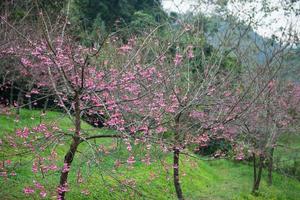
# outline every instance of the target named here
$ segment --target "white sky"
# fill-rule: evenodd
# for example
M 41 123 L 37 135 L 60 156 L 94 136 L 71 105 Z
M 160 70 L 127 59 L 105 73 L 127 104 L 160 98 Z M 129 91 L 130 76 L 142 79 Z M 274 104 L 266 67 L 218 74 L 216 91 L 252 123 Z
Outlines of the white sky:
M 284 10 L 280 5 L 281 0 L 266 0 L 272 8 L 279 7 L 279 10 L 274 11 L 268 16 L 264 16 L 264 14 L 261 10 L 262 6 L 262 0 L 257 0 L 251 3 L 247 3 L 243 4 L 239 3 L 232 3 L 233 1 L 231 0 L 228 6 L 229 10 L 235 15 L 241 19 L 246 20 L 249 18 L 249 14 L 255 12 L 254 19 L 255 21 L 259 22 L 259 26 L 254 27 L 255 31 L 264 36 L 268 37 L 274 34 L 281 37 L 282 31 L 280 31 L 280 27 L 284 27 L 288 28 L 291 26 L 297 33 L 300 37 L 300 16 L 291 15 L 290 17 L 284 15 Z M 213 10 L 213 7 L 207 4 L 203 4 L 200 6 L 199 2 L 202 2 L 198 0 L 163 0 L 163 6 L 165 10 L 169 11 L 173 11 L 183 13 L 188 11 L 191 12 L 197 12 L 199 9 L 208 13 Z M 296 4 L 297 8 L 300 9 L 300 0 Z

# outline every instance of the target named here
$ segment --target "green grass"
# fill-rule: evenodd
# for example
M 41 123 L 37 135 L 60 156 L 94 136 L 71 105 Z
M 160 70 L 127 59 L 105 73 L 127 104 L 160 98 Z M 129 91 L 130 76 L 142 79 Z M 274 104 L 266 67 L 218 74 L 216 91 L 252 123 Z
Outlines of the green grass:
M 141 162 L 136 162 L 133 167 L 123 165 L 116 169 L 113 167 L 115 160 L 119 159 L 123 161 L 127 160 L 128 154 L 121 143 L 115 150 L 111 150 L 109 154 L 101 153 L 97 155 L 100 159 L 98 163 L 94 162 L 88 162 L 92 155 L 89 147 L 86 143 L 81 145 L 75 158 L 71 169 L 69 178 L 70 190 L 67 194 L 67 199 L 99 199 L 103 200 L 118 199 L 154 199 L 159 200 L 176 199 L 172 181 L 172 155 L 168 154 L 163 154 L 158 150 L 152 149 L 152 162 L 149 166 Z M 252 183 L 252 168 L 246 164 L 227 160 L 221 160 L 205 161 L 200 158 L 181 156 L 181 178 L 183 191 L 186 199 L 206 199 L 210 200 L 237 199 L 283 199 L 297 200 L 300 196 L 300 185 L 299 181 L 287 177 L 276 173 L 274 175 L 274 186 L 268 187 L 266 183 L 264 176 L 258 196 L 250 195 Z M 25 186 L 32 186 L 32 180 L 39 180 L 50 192 L 45 199 L 55 199 L 55 189 L 59 181 L 59 173 L 46 174 L 45 179 L 38 175 L 33 175 L 31 171 L 32 160 L 34 156 L 28 155 L 21 157 L 16 156 L 12 158 L 6 156 L 10 153 L 18 151 L 10 146 L 1 146 L 1 160 L 12 159 L 14 163 L 18 164 L 14 170 L 18 175 L 9 177 L 8 179 L 0 178 L 0 199 L 41 199 L 37 194 L 30 196 L 25 196 L 22 191 Z M 41 122 L 50 124 L 55 123 L 59 125 L 62 129 L 67 131 L 73 124 L 64 114 L 55 112 L 49 112 L 41 118 L 40 111 L 34 111 L 22 110 L 19 122 L 15 122 L 13 113 L 10 117 L 0 113 L 0 138 L 13 134 L 16 129 L 25 126 L 35 126 Z M 108 139 L 103 139 L 96 141 L 91 141 L 108 148 L 117 141 Z M 62 160 L 68 146 L 58 146 L 59 159 Z M 79 168 L 84 178 L 84 184 L 77 184 L 77 176 Z M 88 189 L 91 194 L 87 196 L 80 192 L 84 189 Z M 91 129 L 93 128 L 83 122 L 83 129 Z M 94 129 L 93 133 L 103 133 L 103 130 Z M 139 147 L 135 147 L 134 151 L 139 152 Z
M 280 138 L 279 146 L 275 149 L 274 156 L 274 160 L 276 164 L 275 166 L 278 170 L 293 176 L 300 180 L 300 138 L 299 133 L 293 133 L 295 134 L 289 133 L 284 133 Z

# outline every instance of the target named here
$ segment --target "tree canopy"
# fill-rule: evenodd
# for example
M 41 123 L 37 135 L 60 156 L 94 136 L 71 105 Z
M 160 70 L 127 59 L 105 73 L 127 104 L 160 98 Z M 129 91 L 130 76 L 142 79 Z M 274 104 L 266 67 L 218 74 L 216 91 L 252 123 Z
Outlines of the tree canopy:
M 138 11 L 142 11 L 153 16 L 156 20 L 160 20 L 160 16 L 163 15 L 162 5 L 160 0 L 105 0 L 101 1 L 97 0 L 75 0 L 72 5 L 72 16 L 74 20 L 79 20 L 80 24 L 86 29 L 90 29 L 96 21 L 102 21 L 106 27 L 112 28 L 117 20 L 122 24 L 126 24 L 130 22 L 133 18 L 134 13 Z

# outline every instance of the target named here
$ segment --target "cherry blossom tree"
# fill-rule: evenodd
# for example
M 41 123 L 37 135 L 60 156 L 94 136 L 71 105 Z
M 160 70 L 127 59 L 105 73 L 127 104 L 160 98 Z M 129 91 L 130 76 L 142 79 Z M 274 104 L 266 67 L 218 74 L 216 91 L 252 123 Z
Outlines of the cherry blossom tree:
M 294 44 L 289 42 L 279 41 L 274 47 L 271 40 L 267 40 L 261 44 L 253 43 L 254 47 L 251 51 L 259 52 L 264 58 L 260 61 L 249 60 L 249 57 L 242 54 L 239 58 L 242 62 L 247 72 L 243 74 L 242 84 L 249 86 L 243 100 L 240 106 L 248 109 L 238 120 L 240 125 L 241 131 L 236 141 L 242 141 L 242 146 L 249 150 L 253 161 L 253 173 L 254 177 L 253 190 L 254 194 L 259 188 L 259 187 L 265 161 L 268 165 L 268 183 L 272 185 L 273 157 L 273 153 L 279 138 L 283 134 L 287 134 L 289 129 L 296 121 L 291 114 L 291 110 L 295 111 L 299 100 L 297 96 L 297 85 L 294 83 L 287 84 L 288 81 L 282 78 L 282 73 L 287 70 L 285 60 L 286 55 L 290 54 L 290 47 Z M 290 35 L 288 41 L 292 41 L 294 36 Z M 260 162 L 256 163 L 257 155 Z M 257 165 L 258 163 L 258 173 L 257 170 Z
M 271 80 L 267 86 L 266 90 L 261 95 L 257 101 L 255 102 L 253 106 L 245 116 L 245 118 L 241 118 L 242 124 L 243 124 L 241 133 L 245 147 L 252 155 L 254 175 L 253 188 L 253 192 L 256 192 L 259 188 L 261 178 L 265 162 L 267 162 L 268 176 L 268 182 L 271 186 L 272 182 L 273 160 L 273 155 L 279 139 L 284 134 L 290 134 L 291 131 L 294 131 L 295 125 L 298 121 L 297 110 L 299 106 L 299 86 L 296 84 L 287 84 L 279 83 L 279 81 Z M 257 170 L 256 157 L 259 156 L 258 169 L 258 173 Z
M 122 138 L 127 146 L 130 155 L 127 161 L 129 165 L 135 162 L 135 158 L 131 151 L 130 137 L 144 143 L 153 142 L 157 143 L 163 148 L 173 152 L 174 183 L 178 199 L 183 199 L 179 176 L 179 155 L 190 144 L 206 145 L 209 130 L 216 136 L 221 131 L 232 137 L 232 132 L 224 124 L 234 119 L 236 109 L 233 103 L 235 90 L 232 86 L 233 80 L 230 76 L 230 71 L 223 70 L 220 64 L 222 58 L 214 63 L 207 64 L 202 68 L 192 65 L 195 49 L 202 51 L 201 47 L 196 47 L 191 44 L 178 48 L 174 56 L 167 51 L 175 44 L 169 42 L 161 43 L 154 35 L 159 28 L 158 26 L 142 40 L 134 38 L 129 39 L 127 43 L 122 44 L 116 35 L 108 37 L 97 48 L 87 48 L 73 42 L 71 38 L 58 36 L 53 40 L 48 37 L 37 40 L 32 40 L 28 45 L 11 47 L 0 53 L 4 55 L 19 57 L 21 65 L 17 68 L 21 76 L 33 81 L 33 86 L 28 96 L 41 93 L 54 95 L 58 106 L 66 112 L 74 124 L 74 129 L 66 133 L 56 126 L 48 127 L 44 124 L 32 128 L 26 127 L 16 131 L 17 137 L 35 154 L 39 155 L 47 146 L 40 147 L 36 151 L 33 144 L 43 138 L 54 143 L 61 137 L 70 137 L 71 143 L 65 155 L 63 164 L 60 171 L 60 181 L 57 191 L 58 199 L 64 199 L 68 188 L 68 176 L 79 145 L 84 142 L 90 145 L 89 140 L 100 138 Z M 83 116 L 96 116 L 95 121 L 90 121 L 96 126 L 101 122 L 107 127 L 116 130 L 118 134 L 92 134 L 82 129 L 81 120 Z M 47 158 L 38 155 L 39 159 L 33 161 L 33 172 L 36 173 L 46 159 L 52 162 L 40 172 L 59 170 L 57 164 L 53 163 L 55 157 L 55 151 Z M 163 133 L 167 131 L 173 132 L 173 137 L 163 141 Z M 178 38 L 191 30 L 184 27 Z M 34 191 L 30 188 L 25 188 L 24 192 L 28 194 Z M 111 57 L 101 58 L 108 50 Z M 144 160 L 149 163 L 150 156 L 148 153 Z M 150 51 L 145 48 L 150 44 L 154 50 Z M 40 188 L 43 196 L 46 191 Z M 105 53 L 102 48 L 106 48 Z

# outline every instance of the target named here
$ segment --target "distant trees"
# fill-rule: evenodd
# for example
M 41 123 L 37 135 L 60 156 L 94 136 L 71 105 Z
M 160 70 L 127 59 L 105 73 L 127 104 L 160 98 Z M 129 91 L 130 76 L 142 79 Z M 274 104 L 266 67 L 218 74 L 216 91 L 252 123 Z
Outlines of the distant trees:
M 274 153 L 278 145 L 278 140 L 283 136 L 287 134 L 293 134 L 293 127 L 300 121 L 297 118 L 298 109 L 300 101 L 299 94 L 299 86 L 289 83 L 291 84 L 280 85 L 279 80 L 270 80 L 268 85 L 265 90 L 258 89 L 262 93 L 249 111 L 245 116 L 241 118 L 241 131 L 239 135 L 240 141 L 244 144 L 244 148 L 251 154 L 250 156 L 253 162 L 253 193 L 257 192 L 259 188 L 263 170 L 266 166 L 268 174 L 267 183 L 272 186 L 272 180 Z
M 240 29 L 240 35 L 245 35 L 244 40 L 237 40 L 238 46 L 232 48 L 236 58 L 242 67 L 241 80 L 240 84 L 245 92 L 243 98 L 239 103 L 241 103 L 240 107 L 247 108 L 249 110 L 236 121 L 240 130 L 236 140 L 240 142 L 241 148 L 248 152 L 253 164 L 253 186 L 252 190 L 255 194 L 259 189 L 261 179 L 264 168 L 268 169 L 268 184 L 272 185 L 272 175 L 274 163 L 273 160 L 274 152 L 277 146 L 279 139 L 286 134 L 290 134 L 295 131 L 292 127 L 296 124 L 299 123 L 295 115 L 299 102 L 298 83 L 290 81 L 282 75 L 288 70 L 288 62 L 285 57 L 294 51 L 293 46 L 297 43 L 296 36 L 291 28 L 280 38 L 274 36 L 270 39 L 266 38 L 262 38 L 250 32 L 246 26 Z M 250 24 L 255 22 L 250 20 Z M 237 42 L 233 38 L 233 43 Z M 245 85 L 249 89 L 244 89 Z
M 158 0 L 136 1 L 138 0 L 106 0 L 102 1 L 92 0 L 76 0 L 71 4 L 72 10 L 71 16 L 76 20 L 80 20 L 75 23 L 82 25 L 84 29 L 90 30 L 96 21 L 102 21 L 105 27 L 109 30 L 114 30 L 116 26 L 123 26 L 129 24 L 132 20 L 135 13 L 139 11 L 144 12 L 149 15 L 153 17 L 156 21 L 160 21 L 163 15 L 165 15 L 162 9 L 161 2 Z
M 283 74 L 287 74 L 289 60 L 285 57 L 296 50 L 292 48 L 299 44 L 298 38 L 299 34 L 298 30 L 292 28 L 291 24 L 282 26 L 280 34 L 274 35 L 270 39 L 257 35 L 252 29 L 258 25 L 260 19 L 255 19 L 255 13 L 249 12 L 249 16 L 240 19 L 233 17 L 231 12 L 225 6 L 215 5 L 219 9 L 221 8 L 222 17 L 214 23 L 219 23 L 217 30 L 209 38 L 212 45 L 223 50 L 223 55 L 232 56 L 233 65 L 237 71 L 242 77 L 235 83 L 237 88 L 242 91 L 240 95 L 236 95 L 238 107 L 244 112 L 239 113 L 234 122 L 236 128 L 240 128 L 236 135 L 235 139 L 241 149 L 237 153 L 237 159 L 244 159 L 244 154 L 243 149 L 249 151 L 252 155 L 254 180 L 252 189 L 254 193 L 259 189 L 260 182 L 264 168 L 268 168 L 268 184 L 272 185 L 273 155 L 278 143 L 279 138 L 285 134 L 291 134 L 295 129 L 295 124 L 299 123 L 295 115 L 299 102 L 298 85 L 297 81 L 288 83 Z M 265 0 L 262 6 L 264 14 L 267 16 L 271 14 L 273 9 L 278 9 L 282 8 L 287 10 L 286 16 L 297 15 L 297 11 L 293 8 L 295 2 L 280 5 L 273 5 Z M 249 1 L 236 1 L 237 5 L 250 5 Z M 236 15 L 240 14 L 238 6 L 237 8 Z M 293 103 L 288 102 L 292 99 Z

